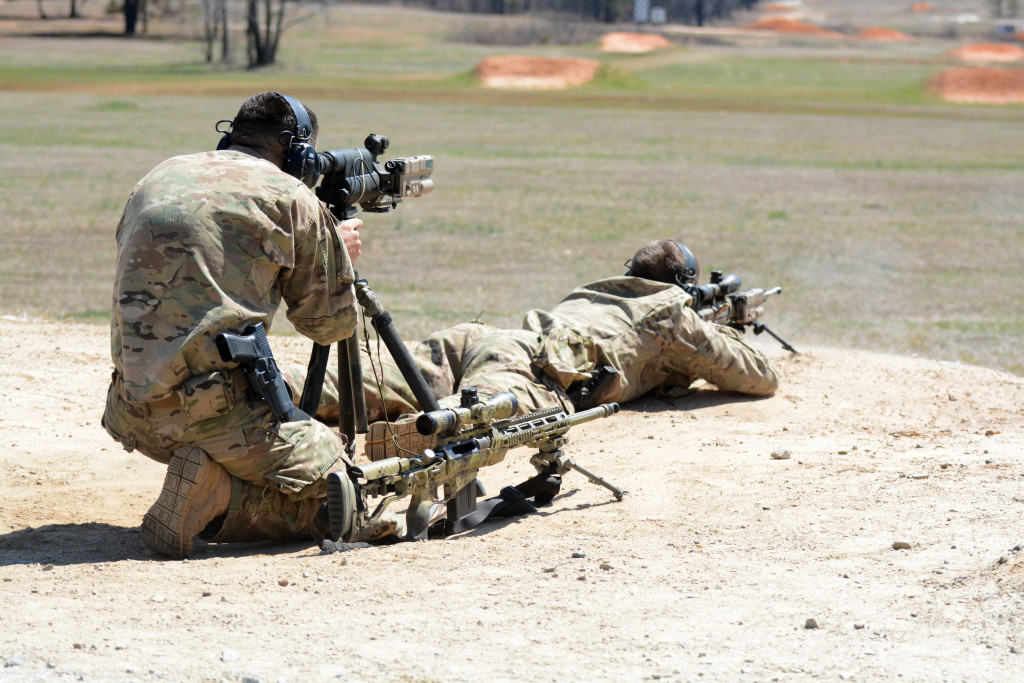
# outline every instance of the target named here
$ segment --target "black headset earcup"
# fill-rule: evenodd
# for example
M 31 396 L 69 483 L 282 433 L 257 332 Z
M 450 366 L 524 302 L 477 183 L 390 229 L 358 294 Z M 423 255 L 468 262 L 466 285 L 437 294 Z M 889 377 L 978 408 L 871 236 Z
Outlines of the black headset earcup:
M 314 146 L 305 142 L 292 142 L 289 146 L 283 168 L 284 172 L 299 179 L 305 184 L 311 187 L 315 184 L 320 174 L 320 160 Z
M 308 186 L 312 187 L 318 179 L 320 174 L 320 159 L 313 145 L 309 143 L 312 133 L 312 127 L 309 115 L 303 105 L 296 99 L 287 95 L 282 95 L 289 105 L 296 119 L 296 130 L 292 133 L 282 170 L 290 175 L 299 179 Z

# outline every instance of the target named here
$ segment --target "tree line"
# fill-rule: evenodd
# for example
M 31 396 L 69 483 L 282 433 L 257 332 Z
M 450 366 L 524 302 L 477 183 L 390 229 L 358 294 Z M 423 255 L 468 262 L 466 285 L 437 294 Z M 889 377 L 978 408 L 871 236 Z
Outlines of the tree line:
M 500 14 L 527 14 L 554 15 L 610 23 L 633 21 L 635 0 L 403 0 L 406 5 L 420 6 L 443 11 Z M 751 9 L 759 0 L 641 0 L 648 8 L 659 7 L 664 10 L 666 22 L 701 26 L 718 20 L 727 19 L 736 9 Z M 381 4 L 390 4 L 392 0 L 369 0 Z
M 636 2 L 647 8 L 662 8 L 666 22 L 699 26 L 729 17 L 736 9 L 749 9 L 759 0 L 400 0 L 403 4 L 450 12 L 533 15 L 610 23 L 633 22 Z M 244 27 L 247 67 L 253 68 L 274 63 L 281 36 L 288 26 L 308 20 L 313 6 L 322 9 L 329 0 L 208 0 L 198 0 L 202 11 L 201 28 L 207 62 L 231 63 L 233 59 L 233 30 L 240 26 Z M 124 33 L 129 36 L 147 32 L 149 15 L 153 13 L 166 17 L 186 15 L 186 0 L 120 0 L 120 9 L 124 19 Z M 67 0 L 69 18 L 79 18 L 79 7 L 87 0 Z M 395 0 L 361 0 L 369 4 L 395 4 Z M 36 0 L 40 17 L 47 18 L 42 0 Z M 117 0 L 111 0 L 111 6 L 116 12 Z

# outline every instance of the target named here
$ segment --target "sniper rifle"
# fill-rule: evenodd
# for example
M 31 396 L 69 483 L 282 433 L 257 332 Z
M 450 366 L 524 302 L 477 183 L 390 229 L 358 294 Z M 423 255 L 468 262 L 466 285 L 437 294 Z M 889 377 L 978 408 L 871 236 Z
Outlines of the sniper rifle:
M 344 542 L 358 536 L 360 530 L 376 522 L 392 502 L 408 497 L 405 540 L 426 540 L 436 504 L 449 503 L 441 534 L 445 536 L 469 529 L 487 519 L 536 512 L 537 506 L 549 503 L 559 491 L 563 474 L 572 469 L 611 491 L 618 501 L 626 492 L 579 465 L 562 450 L 567 442 L 566 434 L 574 425 L 615 414 L 619 409 L 618 403 L 607 403 L 575 414 L 556 407 L 513 418 L 519 404 L 511 392 L 503 392 L 484 402 L 478 401 L 475 389 L 463 389 L 459 408 L 422 412 L 416 422 L 417 432 L 437 436 L 437 445 L 413 457 L 394 457 L 352 467 L 346 472 L 333 472 L 326 477 L 331 540 Z M 500 463 L 510 449 L 525 445 L 538 450 L 530 459 L 538 474 L 517 486 L 504 488 L 499 495 L 466 509 L 455 505 L 458 496 L 469 490 L 475 496 L 484 494 L 476 476 L 481 468 Z
M 779 286 L 771 288 L 754 288 L 740 291 L 741 283 L 740 277 L 734 274 L 724 275 L 722 270 L 715 270 L 710 273 L 710 281 L 702 285 L 688 284 L 683 287 L 692 298 L 691 305 L 703 320 L 729 326 L 742 332 L 750 326 L 756 335 L 766 332 L 780 343 L 784 349 L 794 354 L 798 353 L 791 345 L 765 325 L 760 319 L 765 313 L 765 303 L 770 297 L 780 295 L 783 289 Z

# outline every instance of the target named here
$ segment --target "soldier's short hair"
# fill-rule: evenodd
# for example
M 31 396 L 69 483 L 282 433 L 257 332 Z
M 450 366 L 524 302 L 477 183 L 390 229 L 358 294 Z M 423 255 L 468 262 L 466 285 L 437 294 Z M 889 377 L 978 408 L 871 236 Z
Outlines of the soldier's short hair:
M 281 131 L 295 132 L 297 128 L 297 121 L 290 105 L 281 93 L 274 91 L 266 91 L 251 96 L 244 101 L 232 123 L 231 132 L 231 143 L 248 146 L 270 148 L 281 143 Z M 312 130 L 312 139 L 314 143 L 318 136 L 318 123 L 316 115 L 311 109 L 306 108 Z
M 699 264 L 696 272 L 691 277 L 687 277 L 687 270 L 691 267 L 680 248 L 680 242 L 665 239 L 649 242 L 638 249 L 630 260 L 627 275 L 649 279 L 667 283 L 678 284 L 689 281 L 695 281 L 699 276 Z

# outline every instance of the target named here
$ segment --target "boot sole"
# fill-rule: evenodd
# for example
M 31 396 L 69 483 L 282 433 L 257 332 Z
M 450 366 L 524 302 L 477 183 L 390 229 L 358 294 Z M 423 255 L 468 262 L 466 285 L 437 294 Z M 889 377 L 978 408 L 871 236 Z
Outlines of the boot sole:
M 141 537 L 144 544 L 156 553 L 175 559 L 186 558 L 192 551 L 192 538 L 183 533 L 189 497 L 204 463 L 205 454 L 195 449 L 191 449 L 187 457 L 175 455 L 168 464 L 168 469 L 160 495 L 143 518 L 141 526 Z

